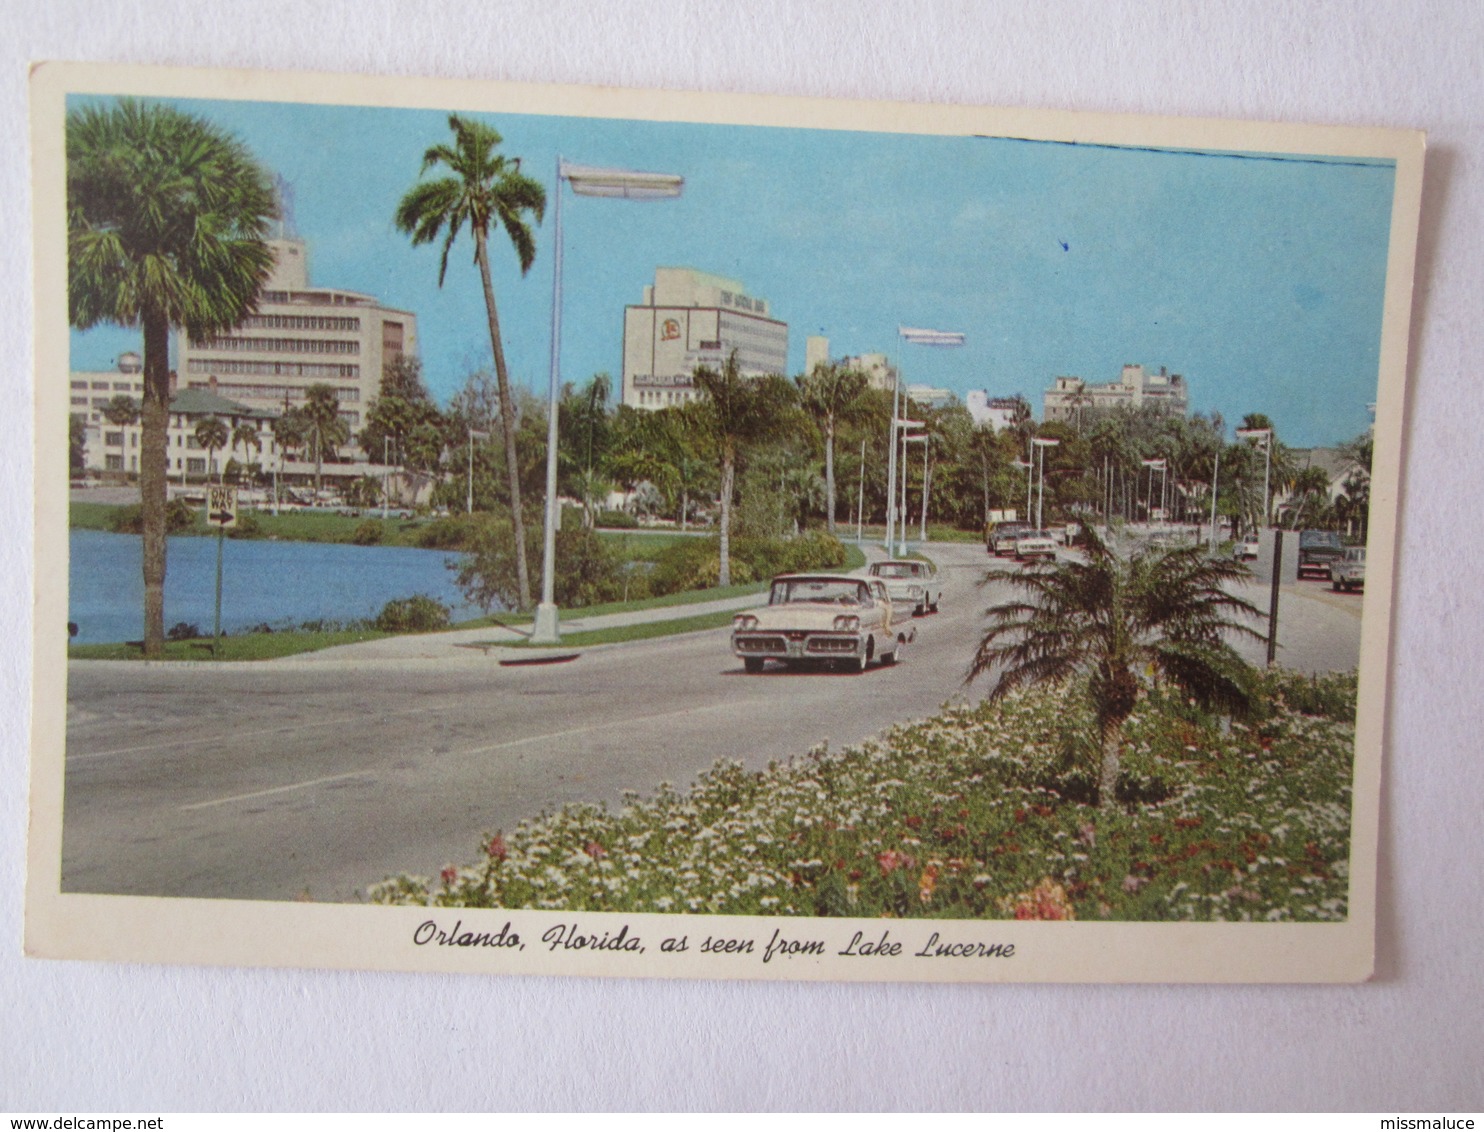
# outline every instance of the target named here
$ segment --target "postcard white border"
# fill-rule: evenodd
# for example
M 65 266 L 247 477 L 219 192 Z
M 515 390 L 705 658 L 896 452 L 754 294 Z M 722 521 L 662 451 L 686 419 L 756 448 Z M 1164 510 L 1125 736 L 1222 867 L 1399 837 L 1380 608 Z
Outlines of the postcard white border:
M 1386 711 L 1408 346 L 1424 144 L 1416 131 L 953 106 L 361 76 L 50 63 L 33 67 L 31 86 L 36 388 L 36 573 L 30 816 L 24 948 L 32 956 L 159 963 L 684 978 L 1025 982 L 1352 982 L 1373 972 L 1379 798 Z M 42 629 L 67 621 L 67 482 L 65 462 L 40 452 L 67 411 L 68 342 L 62 125 L 67 95 L 78 93 L 357 105 L 951 135 L 977 134 L 1111 145 L 1326 154 L 1395 160 L 1396 172 L 1380 353 L 1352 819 L 1349 915 L 1341 924 L 1035 923 L 1008 921 L 900 921 L 434 909 L 91 895 L 60 892 L 67 662 L 65 640 Z M 754 954 L 737 956 L 663 952 L 662 940 L 710 935 L 756 939 Z M 496 939 L 507 922 L 525 947 L 469 946 L 416 942 L 426 923 Z M 642 952 L 550 947 L 542 939 L 560 924 L 597 939 L 641 940 Z M 1001 945 L 993 957 L 917 958 L 935 931 L 941 941 Z M 872 942 L 888 929 L 904 953 L 891 959 L 840 955 L 857 931 Z M 788 939 L 821 940 L 823 954 L 760 957 L 775 929 Z

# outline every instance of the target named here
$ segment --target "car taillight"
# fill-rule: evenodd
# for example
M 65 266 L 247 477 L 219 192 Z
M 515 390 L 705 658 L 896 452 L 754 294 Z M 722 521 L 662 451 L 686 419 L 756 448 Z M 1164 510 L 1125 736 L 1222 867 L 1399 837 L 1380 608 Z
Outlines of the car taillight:
M 842 614 L 835 617 L 833 623 L 833 630 L 847 632 L 857 631 L 860 626 L 860 619 L 858 615 Z

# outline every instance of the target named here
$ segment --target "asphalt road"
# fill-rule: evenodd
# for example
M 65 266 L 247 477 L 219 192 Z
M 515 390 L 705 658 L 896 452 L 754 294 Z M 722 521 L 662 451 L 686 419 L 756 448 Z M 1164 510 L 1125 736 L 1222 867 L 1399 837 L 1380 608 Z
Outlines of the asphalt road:
M 916 620 L 917 640 L 902 664 L 857 675 L 770 670 L 751 677 L 729 653 L 726 629 L 587 650 L 571 664 L 508 668 L 476 653 L 454 660 L 209 665 L 73 662 L 70 666 L 63 865 L 64 891 L 273 900 L 352 901 L 369 884 L 397 871 L 431 875 L 447 863 L 474 860 L 480 836 L 572 801 L 618 801 L 625 789 L 648 793 L 663 780 L 682 787 L 719 758 L 736 759 L 753 768 L 803 753 L 816 742 L 851 745 L 898 722 L 933 714 L 946 701 L 985 690 L 962 685 L 986 606 L 1010 595 L 1004 584 L 978 585 L 988 561 L 980 545 L 932 547 L 944 579 L 943 612 Z M 1317 584 L 1302 584 L 1284 600 L 1285 660 L 1303 668 L 1351 668 L 1358 650 L 1360 598 L 1318 601 Z

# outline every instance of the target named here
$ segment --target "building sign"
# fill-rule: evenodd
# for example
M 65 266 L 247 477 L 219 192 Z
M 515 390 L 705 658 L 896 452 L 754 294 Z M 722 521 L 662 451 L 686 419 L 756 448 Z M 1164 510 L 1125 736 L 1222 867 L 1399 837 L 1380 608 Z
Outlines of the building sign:
M 679 339 L 681 335 L 681 329 L 678 320 L 674 318 L 667 318 L 662 321 L 660 337 L 661 341 L 670 341 Z

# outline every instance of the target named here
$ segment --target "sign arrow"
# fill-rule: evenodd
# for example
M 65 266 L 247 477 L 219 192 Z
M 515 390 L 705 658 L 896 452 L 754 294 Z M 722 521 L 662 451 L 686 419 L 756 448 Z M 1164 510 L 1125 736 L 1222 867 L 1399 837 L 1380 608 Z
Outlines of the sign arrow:
M 235 516 L 233 512 L 224 510 L 210 513 L 208 517 L 211 521 L 224 526 L 230 523 L 234 520 Z

